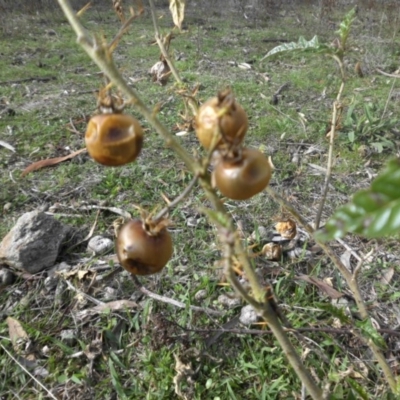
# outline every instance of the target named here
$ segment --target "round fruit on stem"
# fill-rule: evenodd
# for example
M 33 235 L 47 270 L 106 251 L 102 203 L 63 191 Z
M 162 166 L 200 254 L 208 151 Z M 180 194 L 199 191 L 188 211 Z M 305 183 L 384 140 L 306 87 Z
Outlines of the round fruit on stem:
M 148 225 L 140 219 L 131 219 L 122 226 L 118 233 L 116 243 L 116 251 L 120 263 L 126 270 L 135 275 L 147 275 L 154 274 L 162 270 L 172 256 L 173 250 L 173 246 L 171 237 L 165 226 L 161 226 L 161 228 L 156 228 L 153 233 Z
M 86 130 L 85 139 L 86 146 L 89 153 L 92 158 L 99 163 L 106 166 L 120 166 L 134 161 L 140 153 L 143 142 L 143 130 L 138 121 L 131 116 L 120 113 L 113 113 L 111 114 L 101 114 L 93 116 L 90 120 Z
M 245 148 L 235 157 L 229 156 L 222 156 L 217 163 L 213 173 L 213 180 L 222 195 L 234 200 L 244 200 L 248 199 L 262 191 L 269 183 L 272 173 L 272 168 L 267 158 L 259 151 L 255 149 Z
M 214 143 L 216 148 L 224 144 L 232 144 L 236 145 L 240 144 L 243 140 L 248 128 L 248 119 L 246 113 L 240 104 L 236 102 L 231 91 L 220 92 L 219 95 L 208 100 L 200 107 L 196 116 L 195 124 L 197 137 L 204 148 L 210 150 Z M 218 134 L 221 138 L 217 138 Z

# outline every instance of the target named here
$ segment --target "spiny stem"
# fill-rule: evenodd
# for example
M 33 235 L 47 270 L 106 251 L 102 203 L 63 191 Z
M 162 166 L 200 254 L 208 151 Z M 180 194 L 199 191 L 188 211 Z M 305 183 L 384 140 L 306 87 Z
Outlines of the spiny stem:
M 314 230 L 295 209 L 295 208 L 270 187 L 268 187 L 267 190 L 268 194 L 279 204 L 290 213 L 303 228 L 314 237 L 315 241 L 334 264 L 345 279 L 353 295 L 362 319 L 369 320 L 370 318 L 361 293 L 356 276 L 350 272 L 333 251 L 331 247 L 326 243 L 318 240 L 314 235 Z M 397 385 L 396 380 L 387 361 L 380 348 L 375 343 L 370 340 L 366 340 L 367 344 L 373 353 L 381 368 L 385 376 L 385 378 L 394 393 L 397 393 Z
M 331 122 L 331 129 L 329 133 L 329 147 L 328 156 L 327 169 L 321 202 L 320 202 L 315 222 L 315 229 L 318 229 L 329 189 L 330 181 L 332 172 L 333 156 L 334 143 L 336 134 L 336 129 L 338 121 L 338 113 L 341 109 L 341 105 L 340 103 L 345 83 L 346 82 L 342 81 L 336 100 L 333 105 L 332 119 Z

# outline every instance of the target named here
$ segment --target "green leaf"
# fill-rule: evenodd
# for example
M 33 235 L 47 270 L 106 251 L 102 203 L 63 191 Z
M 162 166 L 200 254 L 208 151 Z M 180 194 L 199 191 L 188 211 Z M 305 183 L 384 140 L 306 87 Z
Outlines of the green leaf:
M 390 161 L 385 170 L 372 183 L 370 189 L 358 191 L 353 197 L 352 202 L 338 209 L 327 223 L 324 228 L 316 233 L 316 238 L 323 241 L 329 240 L 342 237 L 347 233 L 355 233 L 372 238 L 387 236 L 400 233 L 400 158 Z
M 314 305 L 324 311 L 328 313 L 332 317 L 339 319 L 339 321 L 343 324 L 347 324 L 351 323 L 351 320 L 346 313 L 346 312 L 343 308 L 339 308 L 329 303 L 318 303 Z
M 387 347 L 385 342 L 383 338 L 379 333 L 374 327 L 371 321 L 368 317 L 368 319 L 361 321 L 355 321 L 355 325 L 360 329 L 361 333 L 364 337 L 369 339 L 376 345 L 382 348 L 383 349 Z
M 369 400 L 369 398 L 368 394 L 365 390 L 363 386 L 359 384 L 356 380 L 348 378 L 346 379 L 349 384 L 360 397 L 364 400 Z M 354 395 L 353 398 L 355 398 Z
M 316 52 L 329 53 L 335 53 L 336 49 L 328 45 L 319 43 L 318 37 L 315 35 L 309 42 L 302 36 L 299 37 L 298 42 L 294 42 L 286 43 L 282 45 L 276 47 L 269 51 L 260 61 L 264 60 L 266 58 L 276 54 L 284 52 L 303 51 L 310 51 L 316 53 Z
M 228 381 L 227 383 L 227 388 L 230 395 L 230 399 L 235 400 L 237 400 L 237 398 L 234 393 Z
M 127 397 L 120 382 L 120 380 L 117 372 L 114 366 L 114 364 L 111 358 L 110 357 L 108 361 L 111 378 L 112 385 L 113 385 L 118 395 L 118 398 L 122 400 L 127 400 Z
M 351 26 L 355 18 L 355 16 L 356 8 L 354 8 L 348 12 L 343 20 L 340 24 L 339 30 L 337 32 L 339 35 L 342 48 L 343 49 L 344 49 L 349 35 Z
M 371 104 L 364 104 L 364 110 L 368 120 L 370 124 L 372 124 L 376 121 L 375 120 L 373 113 L 373 108 Z
M 372 144 L 371 142 L 371 147 L 372 145 L 375 149 L 377 153 L 382 153 L 383 149 L 383 147 L 382 143 L 378 142 L 373 142 Z
M 222 227 L 229 228 L 231 224 L 230 220 L 223 214 L 217 211 L 213 210 L 203 207 L 199 207 L 199 209 L 202 213 L 206 215 L 208 219 L 217 225 Z

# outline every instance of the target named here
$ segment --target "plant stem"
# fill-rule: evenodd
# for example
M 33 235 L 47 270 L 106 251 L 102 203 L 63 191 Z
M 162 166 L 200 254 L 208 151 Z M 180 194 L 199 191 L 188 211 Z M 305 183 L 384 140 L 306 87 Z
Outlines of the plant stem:
M 183 81 L 180 76 L 180 75 L 173 62 L 169 55 L 168 51 L 165 47 L 162 38 L 157 21 L 155 8 L 153 0 L 149 0 L 150 7 L 155 34 L 155 38 L 159 48 L 173 75 L 176 81 L 179 85 L 183 86 L 185 85 Z M 186 97 L 186 98 L 189 105 L 194 115 L 197 113 L 198 105 L 194 98 L 191 96 Z
M 98 40 L 91 38 L 87 32 L 80 23 L 73 10 L 70 5 L 68 0 L 57 0 L 70 24 L 77 34 L 78 42 L 87 53 L 92 60 L 97 64 L 101 71 L 105 73 L 112 83 L 118 87 L 124 95 L 128 97 L 130 101 L 143 116 L 164 139 L 167 147 L 171 147 L 184 162 L 189 170 L 196 175 L 203 171 L 203 167 L 192 158 L 188 153 L 174 138 L 157 118 L 154 114 L 144 103 L 134 89 L 128 85 L 116 67 L 107 47 Z
M 327 243 L 320 241 L 314 237 L 314 230 L 294 208 L 291 204 L 290 204 L 270 187 L 269 186 L 266 190 L 273 199 L 291 214 L 304 229 L 313 236 L 317 244 L 331 260 L 345 279 L 347 284 L 353 295 L 357 305 L 358 310 L 363 320 L 368 320 L 370 317 L 366 307 L 355 275 L 350 272 L 333 251 L 331 247 Z M 397 387 L 396 380 L 384 355 L 379 347 L 375 343 L 370 340 L 367 340 L 367 344 L 373 353 L 380 366 L 381 367 L 386 380 L 394 393 L 397 393 Z
M 295 371 L 304 384 L 314 400 L 322 400 L 322 391 L 315 383 L 302 363 L 279 321 L 275 312 L 266 294 L 265 289 L 261 286 L 244 250 L 240 241 L 236 236 L 232 219 L 226 211 L 223 204 L 210 184 L 210 176 L 203 165 L 193 159 L 189 154 L 175 139 L 159 121 L 151 110 L 147 108 L 138 95 L 124 80 L 115 65 L 108 47 L 97 40 L 90 37 L 77 18 L 70 5 L 68 0 L 57 0 L 78 37 L 78 41 L 89 56 L 107 76 L 113 84 L 117 86 L 128 98 L 135 107 L 165 140 L 166 146 L 171 147 L 185 163 L 189 170 L 199 177 L 199 182 L 214 208 L 223 215 L 228 224 L 224 227 L 227 232 L 230 242 L 224 246 L 230 246 L 229 254 L 237 256 L 245 272 L 253 291 L 253 298 L 250 297 L 231 272 L 232 268 L 232 256 L 229 256 L 227 264 L 228 273 L 233 285 L 240 291 L 241 295 L 259 310 L 269 325 Z
M 315 382 L 305 367 L 296 351 L 290 341 L 284 329 L 280 323 L 275 312 L 268 301 L 267 301 L 261 314 L 262 316 L 268 324 L 270 329 L 279 343 L 291 365 L 295 372 L 306 388 L 311 397 L 315 400 L 323 400 L 323 392 Z
M 338 94 L 333 106 L 332 118 L 331 123 L 331 129 L 329 135 L 329 147 L 328 156 L 327 169 L 322 196 L 317 213 L 315 223 L 315 229 L 318 229 L 329 189 L 331 175 L 332 171 L 333 157 L 334 142 L 336 133 L 336 128 L 338 120 L 338 112 L 341 107 L 341 103 L 340 103 L 345 84 L 345 80 L 342 80 Z
M 155 9 L 154 3 L 153 0 L 149 0 L 150 7 L 155 34 L 155 38 L 157 42 L 157 44 L 162 54 L 162 55 L 167 62 L 170 69 L 175 79 L 179 84 L 183 84 L 183 82 L 180 76 L 178 71 L 175 67 L 174 63 L 171 60 L 162 40 L 162 37 L 160 33 L 156 18 Z
M 279 343 L 290 364 L 301 381 L 307 389 L 311 397 L 315 400 L 320 400 L 323 398 L 322 391 L 314 381 L 302 362 L 294 347 L 291 343 L 277 316 L 276 312 L 267 296 L 266 292 L 259 282 L 253 268 L 251 266 L 239 240 L 236 235 L 229 232 L 223 231 L 219 234 L 223 242 L 225 267 L 224 268 L 226 276 L 232 286 L 263 318 L 268 324 L 272 332 Z M 232 268 L 232 259 L 233 255 L 237 255 L 249 282 L 254 296 L 250 295 L 237 279 Z

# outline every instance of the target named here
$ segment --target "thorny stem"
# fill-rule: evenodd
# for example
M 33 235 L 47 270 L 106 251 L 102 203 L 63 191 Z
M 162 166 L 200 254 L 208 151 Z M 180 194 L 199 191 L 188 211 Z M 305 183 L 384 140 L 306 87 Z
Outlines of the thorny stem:
M 189 170 L 199 177 L 199 181 L 208 198 L 215 209 L 223 214 L 229 222 L 228 228 L 230 232 L 234 231 L 232 220 L 227 213 L 221 201 L 211 186 L 209 174 L 205 173 L 204 166 L 194 160 L 158 120 L 150 109 L 148 109 L 134 90 L 128 86 L 116 67 L 109 52 L 105 46 L 101 46 L 98 42 L 90 37 L 73 12 L 68 0 L 58 0 L 60 6 L 77 35 L 79 43 L 89 56 L 118 88 L 126 95 L 135 107 L 165 140 L 167 146 L 172 148 L 185 163 Z M 240 242 L 235 239 L 234 252 L 239 258 L 254 293 L 255 298 L 251 303 L 257 302 L 257 309 L 261 310 L 262 315 L 266 320 L 300 379 L 306 386 L 312 398 L 320 400 L 322 397 L 322 391 L 313 381 L 291 344 L 270 303 L 265 300 L 265 292 L 259 283 L 254 271 L 249 262 Z M 351 283 L 350 287 L 356 287 L 355 297 L 362 316 L 368 317 L 366 310 L 359 293 L 357 283 L 352 281 L 350 273 L 328 246 L 322 243 L 318 243 L 339 269 Z M 394 378 L 381 352 L 374 344 L 370 343 L 371 348 L 376 356 L 384 371 L 385 375 L 393 389 Z M 293 215 L 312 234 L 312 229 L 296 211 Z M 267 190 L 277 201 L 280 196 L 271 191 Z M 378 352 L 383 357 L 377 357 Z M 387 365 L 385 369 L 383 364 Z
M 172 148 L 194 174 L 199 177 L 199 181 L 208 198 L 216 210 L 224 215 L 226 221 L 228 221 L 228 226 L 224 226 L 231 232 L 234 233 L 234 226 L 232 220 L 227 213 L 221 201 L 211 186 L 209 174 L 204 173 L 205 168 L 199 163 L 193 160 L 186 151 L 173 137 L 145 105 L 134 90 L 129 87 L 117 69 L 107 48 L 100 45 L 88 35 L 73 12 L 68 0 L 58 0 L 59 3 L 71 25 L 77 34 L 79 43 L 89 56 L 109 78 L 111 82 L 115 85 L 124 93 L 137 109 L 165 140 L 167 145 Z M 316 400 L 320 400 L 322 395 L 321 391 L 315 383 L 309 377 L 306 368 L 302 365 L 300 360 L 289 341 L 282 327 L 278 326 L 279 322 L 267 302 L 266 307 L 266 311 L 263 312 L 273 328 L 278 340 L 282 345 L 285 353 L 300 379 L 304 379 L 310 394 Z M 264 293 L 239 241 L 235 239 L 234 250 L 243 264 L 243 268 L 255 294 L 255 300 L 250 302 L 258 305 L 257 309 L 263 307 L 262 302 Z M 261 301 L 259 305 L 257 299 Z M 240 293 L 244 294 L 243 289 Z
M 77 35 L 79 43 L 89 56 L 107 76 L 113 84 L 119 88 L 135 107 L 165 140 L 166 146 L 172 148 L 176 153 L 184 162 L 190 171 L 196 174 L 203 171 L 202 166 L 194 160 L 188 153 L 175 139 L 147 106 L 143 102 L 135 90 L 128 85 L 118 70 L 106 46 L 102 44 L 97 40 L 90 37 L 79 21 L 70 5 L 68 0 L 58 0 L 58 2 L 73 29 L 74 29 Z
M 353 295 L 362 319 L 365 320 L 371 319 L 369 315 L 361 294 L 357 279 L 357 274 L 351 273 L 333 251 L 331 247 L 324 242 L 318 240 L 314 235 L 314 230 L 294 208 L 291 204 L 290 204 L 270 187 L 269 186 L 266 190 L 271 197 L 279 204 L 288 211 L 305 230 L 313 236 L 316 242 L 337 268 L 345 279 Z M 367 340 L 367 343 L 374 355 L 383 371 L 386 380 L 389 384 L 393 392 L 397 394 L 397 387 L 396 380 L 384 355 L 379 347 L 371 340 Z
M 179 74 L 179 73 L 171 59 L 167 50 L 164 45 L 157 21 L 156 13 L 154 4 L 154 0 L 149 0 L 150 7 L 155 34 L 155 38 L 159 48 L 173 75 L 177 83 L 183 87 L 184 83 Z M 190 96 L 186 98 L 188 98 L 188 103 L 192 110 L 194 114 L 197 112 L 198 106 L 197 102 Z
M 336 99 L 333 105 L 333 108 L 331 124 L 331 129 L 329 133 L 329 146 L 327 168 L 321 202 L 320 202 L 315 222 L 315 229 L 318 229 L 329 189 L 330 181 L 332 172 L 333 156 L 334 142 L 336 134 L 336 129 L 339 115 L 341 111 L 341 99 L 345 84 L 343 79 Z
M 191 310 L 199 312 L 203 312 L 209 315 L 222 316 L 223 312 L 205 307 L 191 306 L 193 305 L 187 306 L 186 304 L 176 300 L 163 296 L 157 294 L 152 292 L 143 286 L 142 285 L 139 280 L 136 276 L 132 274 L 131 277 L 134 283 L 139 290 L 141 292 L 145 295 L 158 301 L 172 305 L 176 307 L 186 309 L 188 306 Z
M 322 197 L 317 214 L 315 222 L 316 231 L 319 227 L 323 209 L 329 189 L 331 175 L 332 171 L 334 142 L 337 124 L 341 111 L 341 100 L 345 84 L 346 77 L 344 69 L 343 57 L 334 56 L 335 61 L 339 64 L 342 80 L 333 108 L 331 124 L 331 129 L 329 135 L 329 145 L 327 169 Z M 361 294 L 357 279 L 357 275 L 361 267 L 360 261 L 353 274 L 345 266 L 332 250 L 330 246 L 316 239 L 317 243 L 332 261 L 343 276 L 353 294 L 362 319 L 369 320 L 370 318 Z M 390 386 L 392 391 L 396 394 L 397 388 L 396 380 L 384 355 L 381 350 L 370 338 L 367 343 L 381 367 L 386 379 Z
M 224 258 L 225 264 L 224 268 L 226 276 L 232 286 L 264 319 L 277 340 L 295 372 L 308 391 L 311 397 L 316 400 L 320 400 L 324 397 L 322 391 L 314 381 L 308 371 L 303 364 L 295 349 L 289 339 L 285 330 L 279 321 L 276 311 L 272 306 L 268 298 L 266 298 L 266 292 L 260 284 L 254 271 L 249 262 L 235 233 L 221 230 L 220 235 L 223 245 Z M 234 255 L 238 256 L 247 278 L 253 291 L 253 297 L 248 293 L 239 282 L 233 272 L 232 265 L 232 259 Z
M 166 207 L 164 207 L 159 213 L 158 211 L 157 215 L 152 219 L 156 221 L 159 220 L 164 217 L 163 216 L 167 214 L 170 209 L 174 207 L 178 204 L 186 197 L 187 197 L 194 187 L 197 181 L 198 181 L 198 177 L 196 174 L 189 184 L 182 192 L 179 196 L 176 197 L 173 201 L 168 203 Z
M 167 62 L 170 69 L 175 79 L 179 84 L 183 84 L 183 82 L 173 62 L 171 62 L 168 52 L 163 43 L 161 34 L 160 34 L 158 25 L 156 19 L 155 8 L 153 0 L 149 0 L 154 29 L 155 31 L 155 38 L 157 42 L 157 44 L 162 54 L 162 55 Z
M 109 45 L 109 49 L 112 54 L 113 51 L 117 46 L 119 42 L 122 37 L 127 31 L 134 20 L 140 16 L 143 12 L 143 9 L 141 9 L 138 14 L 131 15 L 129 19 L 123 24 L 118 32 L 114 38 Z

